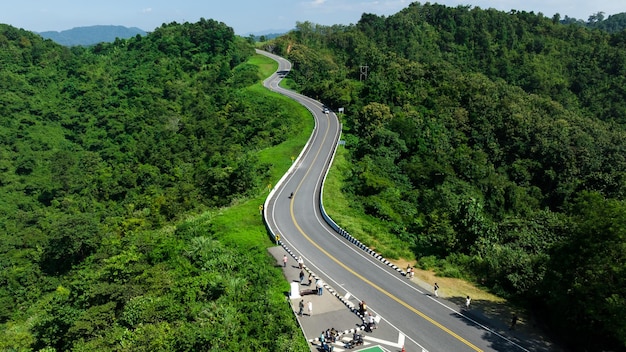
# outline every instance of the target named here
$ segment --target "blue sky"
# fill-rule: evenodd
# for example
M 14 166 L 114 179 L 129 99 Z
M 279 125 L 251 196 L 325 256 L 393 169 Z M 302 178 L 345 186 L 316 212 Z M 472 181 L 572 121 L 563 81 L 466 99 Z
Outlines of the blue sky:
M 405 0 L 104 0 L 13 0 L 10 5 L 4 4 L 0 13 L 0 22 L 28 30 L 38 32 L 51 30 L 59 31 L 81 26 L 100 25 L 120 25 L 140 28 L 149 32 L 164 23 L 177 22 L 195 22 L 202 17 L 223 22 L 234 29 L 237 34 L 244 35 L 275 30 L 288 30 L 294 27 L 295 23 L 307 21 L 324 25 L 357 23 L 363 13 L 371 13 L 379 15 L 391 15 L 408 6 L 413 1 Z M 468 5 L 507 11 L 512 9 L 539 12 L 549 17 L 556 13 L 586 20 L 592 14 L 602 11 L 606 16 L 626 11 L 624 0 L 603 0 L 597 1 L 577 0 L 441 0 L 435 2 L 449 6 Z

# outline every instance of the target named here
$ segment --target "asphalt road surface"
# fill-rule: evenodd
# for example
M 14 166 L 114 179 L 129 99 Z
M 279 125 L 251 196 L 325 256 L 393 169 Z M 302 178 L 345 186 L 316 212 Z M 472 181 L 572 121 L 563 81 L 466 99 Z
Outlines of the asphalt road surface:
M 490 328 L 488 322 L 482 321 L 480 314 L 460 308 L 465 302 L 457 302 L 436 298 L 427 290 L 404 277 L 398 270 L 382 261 L 339 234 L 324 220 L 320 208 L 320 203 L 323 181 L 341 136 L 341 126 L 333 111 L 326 113 L 321 103 L 305 96 L 280 88 L 278 84 L 291 68 L 291 64 L 282 58 L 262 51 L 257 51 L 279 62 L 279 70 L 263 83 L 267 88 L 293 98 L 310 110 L 315 120 L 315 128 L 306 147 L 295 161 L 292 168 L 275 187 L 267 200 L 264 212 L 266 222 L 273 233 L 280 235 L 280 240 L 294 252 L 303 257 L 306 264 L 338 291 L 344 290 L 360 300 L 365 300 L 371 310 L 382 317 L 383 321 L 396 329 L 405 336 L 405 347 L 407 351 L 542 351 L 534 342 L 508 336 L 499 329 Z

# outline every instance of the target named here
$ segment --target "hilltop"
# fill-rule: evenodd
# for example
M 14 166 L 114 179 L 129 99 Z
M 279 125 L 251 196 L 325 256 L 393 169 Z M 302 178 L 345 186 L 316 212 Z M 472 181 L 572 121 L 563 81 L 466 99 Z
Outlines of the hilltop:
M 66 46 L 89 46 L 104 42 L 113 42 L 116 38 L 125 39 L 133 37 L 137 35 L 144 36 L 148 32 L 136 27 L 128 27 L 112 25 L 95 25 L 93 26 L 77 27 L 62 31 L 48 31 L 37 33 L 44 38 L 52 40 L 59 44 Z

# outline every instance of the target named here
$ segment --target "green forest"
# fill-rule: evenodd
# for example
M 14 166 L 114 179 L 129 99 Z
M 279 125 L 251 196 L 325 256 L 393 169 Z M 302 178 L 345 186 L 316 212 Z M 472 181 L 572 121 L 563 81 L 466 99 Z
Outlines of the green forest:
M 626 344 L 626 30 L 608 32 L 601 28 L 562 23 L 559 15 L 549 18 L 532 12 L 516 11 L 504 12 L 476 7 L 413 3 L 391 17 L 363 14 L 357 24 L 327 26 L 299 21 L 295 30 L 273 41 L 270 48 L 294 63 L 290 76 L 297 89 L 334 109 L 345 108 L 342 117 L 349 169 L 342 172 L 343 191 L 351 207 L 404 244 L 408 244 L 419 265 L 438 270 L 440 274 L 468 279 L 535 312 L 573 351 L 625 350 Z M 381 235 L 348 225 L 344 228 L 357 238 L 367 238 L 368 246 L 379 247 Z
M 297 105 L 264 89 L 259 81 L 276 69 L 275 63 L 260 62 L 250 41 L 236 36 L 231 28 L 217 21 L 201 19 L 198 23 L 164 24 L 148 35 L 88 47 L 62 47 L 31 32 L 0 24 L 0 277 L 0 351 L 269 351 L 302 351 L 308 347 L 285 299 L 286 283 L 265 250 L 272 245 L 256 208 L 266 194 L 267 181 L 277 178 L 277 154 L 265 155 L 286 141 L 287 131 L 310 131 L 311 126 L 297 112 Z M 252 213 L 251 221 L 244 214 L 228 221 L 225 210 Z M 286 161 L 295 151 L 287 150 L 283 156 Z M 252 212 L 244 206 L 252 199 Z
M 88 47 L 62 47 L 31 32 L 0 24 L 0 337 L 1 351 L 301 351 L 309 349 L 285 299 L 286 283 L 265 249 L 272 245 L 256 209 L 267 194 L 267 184 L 275 182 L 304 143 L 313 125 L 308 113 L 286 98 L 265 91 L 259 82 L 277 66 L 255 55 L 253 38 L 240 38 L 224 23 L 203 19 L 196 23 L 166 23 L 149 34 Z M 405 246 L 423 268 L 434 268 L 439 274 L 466 279 L 531 310 L 570 348 L 581 351 L 625 350 L 626 344 L 626 34 L 623 15 L 593 15 L 587 22 L 520 11 L 504 12 L 474 7 L 413 3 L 390 17 L 364 13 L 357 24 L 326 26 L 300 21 L 294 30 L 263 45 L 294 63 L 288 84 L 334 109 L 342 108 L 343 137 L 350 168 L 341 172 L 342 192 L 357 213 L 386 234 L 345 225 L 346 230 L 392 259 L 405 251 L 382 247 L 386 235 Z

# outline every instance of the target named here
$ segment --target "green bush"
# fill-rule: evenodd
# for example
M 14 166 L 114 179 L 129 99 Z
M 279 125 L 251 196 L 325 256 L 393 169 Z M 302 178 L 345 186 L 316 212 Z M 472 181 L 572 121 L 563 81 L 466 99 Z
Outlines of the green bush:
M 439 260 L 435 256 L 431 255 L 432 256 L 427 256 L 419 258 L 417 265 L 420 269 L 425 270 L 431 270 L 437 268 L 439 264 Z

